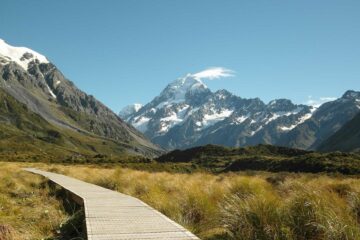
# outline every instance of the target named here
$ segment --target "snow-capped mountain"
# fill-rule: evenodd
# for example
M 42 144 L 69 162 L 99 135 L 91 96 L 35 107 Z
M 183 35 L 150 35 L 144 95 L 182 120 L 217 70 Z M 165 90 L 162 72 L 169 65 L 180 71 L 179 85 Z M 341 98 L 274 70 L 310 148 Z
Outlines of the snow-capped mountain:
M 134 114 L 140 110 L 140 108 L 144 105 L 137 103 L 133 104 L 132 104 L 125 107 L 119 112 L 119 116 L 122 118 L 127 118 L 125 117 L 133 114 Z
M 246 99 L 236 96 L 225 90 L 221 90 L 214 92 L 210 91 L 204 83 L 194 75 L 190 74 L 176 80 L 170 84 L 156 97 L 137 111 L 121 116 L 156 143 L 167 149 L 184 148 L 211 143 L 232 146 L 238 146 L 251 145 L 260 143 L 288 145 L 307 149 L 315 147 L 315 139 L 303 141 L 304 144 L 293 143 L 293 139 L 288 137 L 300 138 L 295 132 L 304 125 L 318 117 L 318 112 L 325 114 L 322 106 L 318 108 L 306 105 L 297 105 L 286 99 L 276 99 L 266 104 L 258 98 Z M 358 111 L 357 92 L 346 93 L 340 100 L 323 105 L 336 105 L 340 102 L 347 102 L 347 106 L 341 106 L 350 111 L 348 115 L 342 116 L 342 120 L 336 119 L 340 116 L 333 112 L 334 120 L 340 126 L 343 122 L 351 119 Z M 337 127 L 326 130 L 326 124 L 316 130 L 323 137 L 317 136 L 316 139 L 321 139 L 327 135 L 334 133 Z M 341 108 L 336 111 L 345 110 Z M 352 100 L 343 100 L 347 98 Z M 305 130 L 302 134 L 306 134 Z
M 135 152 L 151 155 L 160 149 L 149 141 L 139 132 L 120 118 L 107 107 L 92 96 L 87 94 L 79 89 L 61 73 L 59 69 L 44 56 L 26 47 L 18 47 L 12 46 L 0 39 L 0 90 L 5 92 L 27 107 L 30 111 L 40 116 L 48 122 L 68 131 L 74 131 L 89 136 L 97 136 L 106 139 L 110 139 L 116 143 L 119 148 Z M 95 152 L 98 150 L 87 146 Z
M 4 41 L 5 40 L 0 39 L 0 63 L 2 64 L 6 64 L 11 62 L 15 62 L 25 70 L 28 70 L 29 64 L 29 63 L 33 61 L 39 64 L 40 63 L 49 63 L 49 62 L 46 57 L 28 48 L 24 47 L 15 47 L 8 44 Z
M 280 145 L 285 145 L 291 147 L 311 149 L 317 149 L 319 146 L 348 122 L 356 116 L 356 114 L 360 112 L 360 92 L 351 90 L 349 90 L 343 94 L 343 96 L 333 101 L 322 104 L 309 119 L 295 128 L 282 138 L 278 143 Z

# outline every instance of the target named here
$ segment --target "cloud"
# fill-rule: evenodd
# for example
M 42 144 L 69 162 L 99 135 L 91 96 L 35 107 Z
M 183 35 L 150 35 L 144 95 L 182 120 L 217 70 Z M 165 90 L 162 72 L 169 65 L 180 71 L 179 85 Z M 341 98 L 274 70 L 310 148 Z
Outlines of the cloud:
M 321 97 L 316 99 L 311 96 L 308 96 L 308 101 L 307 99 L 306 104 L 311 106 L 318 107 L 324 103 L 326 102 L 333 101 L 337 99 L 336 97 Z
M 191 75 L 195 78 L 200 79 L 198 80 L 205 79 L 211 80 L 228 77 L 233 77 L 235 72 L 229 69 L 228 69 L 221 67 L 213 67 Z

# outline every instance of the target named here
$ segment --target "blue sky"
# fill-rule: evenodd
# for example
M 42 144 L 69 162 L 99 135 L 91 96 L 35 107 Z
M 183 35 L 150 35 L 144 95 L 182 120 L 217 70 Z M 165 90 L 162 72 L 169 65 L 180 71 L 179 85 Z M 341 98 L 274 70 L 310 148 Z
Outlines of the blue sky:
M 72 0 L 53 1 L 1 0 L 0 37 L 12 45 L 27 46 L 47 56 L 70 79 L 83 90 L 93 95 L 117 112 L 125 105 L 135 102 L 146 103 L 156 96 L 170 82 L 189 73 L 196 73 L 211 67 L 222 67 L 234 71 L 233 77 L 221 78 L 203 81 L 213 90 L 224 88 L 242 97 L 259 97 L 266 102 L 276 98 L 288 98 L 297 103 L 304 103 L 310 100 L 317 101 L 321 98 L 339 97 L 348 89 L 360 90 L 360 1 L 332 0 L 275 1 L 263 0 L 255 1 L 225 0 L 165 0 L 99 1 Z

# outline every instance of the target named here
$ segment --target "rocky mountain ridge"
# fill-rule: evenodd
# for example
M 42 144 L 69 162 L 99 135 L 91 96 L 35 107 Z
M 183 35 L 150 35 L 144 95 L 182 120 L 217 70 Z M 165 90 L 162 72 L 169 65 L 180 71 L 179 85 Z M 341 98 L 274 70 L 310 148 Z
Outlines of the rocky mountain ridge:
M 178 79 L 171 83 L 156 97 L 150 102 L 139 109 L 123 116 L 126 121 L 142 132 L 154 142 L 167 149 L 185 148 L 207 144 L 217 144 L 234 147 L 261 144 L 271 144 L 306 149 L 315 149 L 319 143 L 332 134 L 359 111 L 360 101 L 359 92 L 349 91 L 338 100 L 324 104 L 318 108 L 302 104 L 295 104 L 287 99 L 278 99 L 265 103 L 258 98 L 246 99 L 234 95 L 226 90 L 210 91 L 201 80 L 189 74 L 184 77 Z M 317 127 L 311 128 L 311 123 L 318 123 Z M 332 127 L 327 126 L 333 123 Z
M 0 43 L 0 87 L 20 102 L 24 104 L 32 111 L 39 115 L 52 124 L 76 131 L 111 139 L 134 147 L 130 151 L 151 155 L 162 150 L 149 141 L 143 135 L 130 125 L 125 122 L 108 108 L 94 97 L 85 93 L 79 89 L 59 71 L 55 65 L 50 62 L 42 55 L 30 49 L 22 47 L 14 47 L 1 40 Z

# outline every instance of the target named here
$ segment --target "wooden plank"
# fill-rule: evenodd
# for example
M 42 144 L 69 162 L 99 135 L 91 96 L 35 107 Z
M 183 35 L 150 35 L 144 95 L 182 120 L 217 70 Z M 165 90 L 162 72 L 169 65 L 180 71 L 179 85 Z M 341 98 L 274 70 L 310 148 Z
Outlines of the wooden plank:
M 89 240 L 108 240 L 135 239 L 139 240 L 150 239 L 171 239 L 178 240 L 199 239 L 195 235 L 138 199 L 133 197 L 72 178 L 59 174 L 39 170 L 32 168 L 25 168 L 26 171 L 41 175 L 54 182 L 81 199 L 84 205 L 87 236 Z

